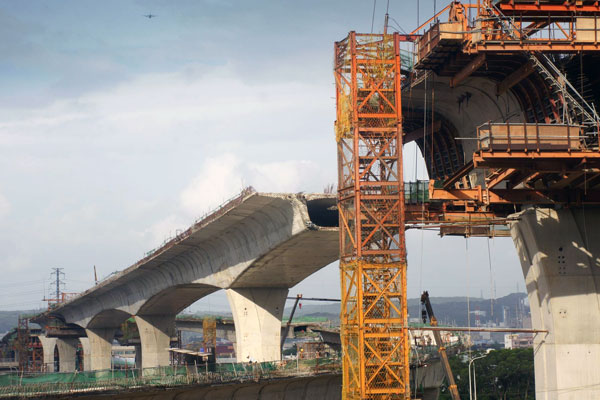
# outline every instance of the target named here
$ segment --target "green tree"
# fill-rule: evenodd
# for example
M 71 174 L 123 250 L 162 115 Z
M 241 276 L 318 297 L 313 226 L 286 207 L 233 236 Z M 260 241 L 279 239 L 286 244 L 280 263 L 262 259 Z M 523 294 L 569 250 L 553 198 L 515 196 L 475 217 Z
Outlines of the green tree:
M 477 399 L 485 400 L 535 399 L 533 349 L 502 349 L 490 351 L 486 357 L 477 360 L 471 365 L 476 369 L 477 387 Z M 468 357 L 466 352 L 450 358 L 450 364 L 462 399 L 469 399 Z M 440 396 L 440 400 L 451 399 L 448 389 L 444 387 Z M 472 353 L 472 357 L 478 357 L 486 353 Z

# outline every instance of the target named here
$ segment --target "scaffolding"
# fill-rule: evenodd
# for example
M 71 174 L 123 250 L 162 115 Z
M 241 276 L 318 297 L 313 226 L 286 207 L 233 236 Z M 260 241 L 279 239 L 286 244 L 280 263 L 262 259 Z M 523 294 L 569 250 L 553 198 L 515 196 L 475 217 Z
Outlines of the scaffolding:
M 343 385 L 342 394 L 344 399 L 406 399 L 410 397 L 409 378 L 409 347 L 407 325 L 406 282 L 406 253 L 404 231 L 404 188 L 402 168 L 402 124 L 401 91 L 402 76 L 400 47 L 401 35 L 361 34 L 350 32 L 349 36 L 335 45 L 335 70 L 337 109 L 336 134 L 338 146 L 338 201 L 340 221 L 340 261 L 342 296 L 341 317 L 341 337 L 343 352 Z

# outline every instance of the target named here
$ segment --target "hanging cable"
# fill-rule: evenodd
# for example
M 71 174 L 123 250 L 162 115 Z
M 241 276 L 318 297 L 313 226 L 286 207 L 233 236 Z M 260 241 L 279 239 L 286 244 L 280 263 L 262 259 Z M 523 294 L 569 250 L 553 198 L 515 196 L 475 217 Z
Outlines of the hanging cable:
M 493 290 L 493 279 L 492 262 L 490 248 L 490 240 L 488 236 L 487 239 L 487 244 L 488 258 L 490 277 L 490 301 L 491 313 L 491 317 L 493 317 L 494 307 L 494 299 L 495 301 Z
M 465 242 L 466 258 L 465 256 L 466 264 L 466 275 L 467 297 L 467 313 L 468 311 L 467 320 L 469 342 L 468 349 L 469 361 L 472 357 L 471 352 L 472 341 L 471 334 L 471 329 L 470 306 L 470 276 L 469 253 L 469 249 L 468 244 L 469 238 L 467 235 L 465 238 Z
M 374 27 L 374 23 L 376 7 L 376 1 L 378 0 L 374 0 L 374 2 L 372 16 L 371 32 L 370 32 L 372 35 Z
M 432 175 L 437 176 L 434 160 L 434 115 L 435 109 L 434 111 L 435 105 L 435 75 L 432 75 L 432 89 L 431 104 L 432 102 L 431 111 L 431 143 L 430 147 L 431 157 L 431 167 Z
M 415 26 L 419 27 L 420 25 L 420 0 L 417 0 L 417 25 Z

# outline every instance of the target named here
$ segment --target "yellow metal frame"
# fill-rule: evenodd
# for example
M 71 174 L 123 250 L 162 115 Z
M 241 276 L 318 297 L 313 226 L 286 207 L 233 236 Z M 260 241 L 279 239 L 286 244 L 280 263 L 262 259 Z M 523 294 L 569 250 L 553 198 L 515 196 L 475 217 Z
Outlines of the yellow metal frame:
M 348 37 L 335 45 L 335 67 L 337 106 L 336 137 L 338 142 L 338 200 L 340 220 L 340 261 L 342 296 L 341 331 L 343 355 L 343 399 L 408 399 L 410 395 L 409 378 L 409 346 L 407 325 L 405 223 L 404 186 L 402 176 L 402 137 L 400 35 L 357 34 L 352 31 Z

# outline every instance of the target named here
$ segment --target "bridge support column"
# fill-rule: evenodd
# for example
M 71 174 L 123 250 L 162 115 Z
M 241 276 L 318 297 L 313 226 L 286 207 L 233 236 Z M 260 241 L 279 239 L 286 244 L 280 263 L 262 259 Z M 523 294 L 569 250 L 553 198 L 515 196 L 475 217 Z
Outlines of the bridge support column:
M 142 350 L 141 345 L 135 345 L 135 368 L 140 369 L 142 368 Z
M 56 345 L 58 350 L 59 358 L 59 372 L 75 372 L 76 368 L 76 355 L 78 340 L 77 338 L 69 338 L 65 339 L 57 338 Z
M 95 328 L 89 329 L 89 327 L 86 331 L 89 342 L 89 361 L 89 369 L 87 366 L 85 370 L 90 370 L 94 371 L 111 369 L 112 353 L 112 341 L 113 341 L 116 328 Z
M 175 327 L 175 315 L 153 315 L 139 316 L 138 314 L 135 318 L 140 336 L 141 344 L 141 366 L 143 369 L 160 367 L 170 365 L 170 355 L 168 350 L 170 345 L 170 340 L 174 333 Z M 143 373 L 151 373 L 151 371 L 146 371 Z
M 236 288 L 226 290 L 235 324 L 236 336 L 236 352 L 238 361 L 242 362 L 252 360 L 260 362 L 277 360 L 281 358 L 280 346 L 281 330 L 281 322 L 286 298 L 288 294 L 288 288 Z
M 91 371 L 91 354 L 89 338 L 85 337 L 80 337 L 79 340 L 81 342 L 82 348 L 83 358 L 82 356 L 83 366 L 82 370 L 85 371 Z
M 529 209 L 518 214 L 519 220 L 511 225 L 511 232 L 520 260 L 525 278 L 530 303 L 533 328 L 549 331 L 535 335 L 534 341 L 536 400 L 600 399 L 600 369 L 597 364 L 600 359 L 600 209 L 588 208 L 584 209 Z
M 57 341 L 57 338 L 51 338 L 44 336 L 39 336 L 38 338 L 42 346 L 43 354 L 43 370 L 46 372 L 54 372 L 54 353 Z

